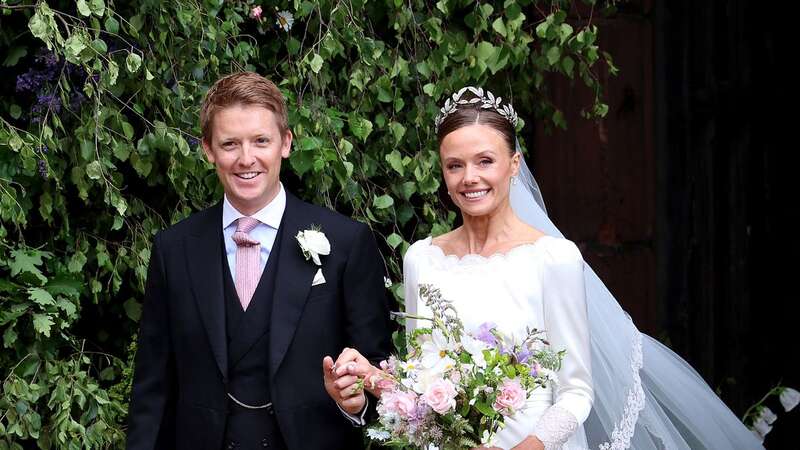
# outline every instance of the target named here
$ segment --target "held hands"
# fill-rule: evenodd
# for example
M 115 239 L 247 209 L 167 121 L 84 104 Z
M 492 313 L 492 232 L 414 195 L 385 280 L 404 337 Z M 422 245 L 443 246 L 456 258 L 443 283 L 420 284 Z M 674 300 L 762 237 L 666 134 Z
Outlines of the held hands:
M 348 375 L 341 378 L 337 373 L 336 369 L 342 367 L 336 367 L 333 359 L 329 356 L 325 356 L 323 360 L 323 367 L 324 387 L 329 395 L 343 410 L 352 415 L 356 415 L 363 410 L 366 403 L 366 398 L 362 390 L 358 387 L 357 378 Z
M 350 414 L 355 415 L 362 411 L 366 403 L 364 392 L 365 388 L 374 394 L 378 395 L 368 381 L 378 369 L 374 368 L 367 359 L 354 349 L 345 348 L 335 361 L 328 355 L 323 360 L 323 366 L 324 386 L 329 395 L 342 409 Z

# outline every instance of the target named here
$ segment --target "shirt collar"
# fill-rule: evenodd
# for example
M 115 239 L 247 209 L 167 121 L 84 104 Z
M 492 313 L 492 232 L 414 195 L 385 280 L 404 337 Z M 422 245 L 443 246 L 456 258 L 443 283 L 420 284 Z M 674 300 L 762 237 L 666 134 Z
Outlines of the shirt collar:
M 286 192 L 280 182 L 280 188 L 278 193 L 274 199 L 261 209 L 251 216 L 260 222 L 278 230 L 286 205 Z M 241 217 L 246 216 L 240 212 L 230 203 L 226 194 L 223 201 L 222 225 L 224 229 L 228 227 Z

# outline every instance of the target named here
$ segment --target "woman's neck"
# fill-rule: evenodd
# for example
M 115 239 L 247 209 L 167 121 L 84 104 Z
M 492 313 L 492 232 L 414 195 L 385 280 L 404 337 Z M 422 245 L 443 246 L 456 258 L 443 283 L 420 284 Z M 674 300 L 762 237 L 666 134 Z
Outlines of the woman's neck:
M 514 213 L 509 203 L 489 214 L 480 216 L 472 216 L 465 214 L 462 215 L 463 223 L 461 235 L 467 247 L 468 253 L 475 254 L 482 254 L 485 249 L 491 249 L 496 247 L 497 243 L 507 241 L 514 235 L 513 231 L 519 226 L 519 220 Z

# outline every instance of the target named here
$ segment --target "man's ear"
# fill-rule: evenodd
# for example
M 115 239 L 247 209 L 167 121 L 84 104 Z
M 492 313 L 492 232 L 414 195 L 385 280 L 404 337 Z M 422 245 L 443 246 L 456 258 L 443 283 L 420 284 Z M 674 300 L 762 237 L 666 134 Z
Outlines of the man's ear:
M 201 140 L 202 147 L 205 155 L 207 159 L 211 164 L 215 164 L 215 159 L 213 150 L 211 149 L 211 145 L 207 141 L 205 137 Z
M 282 158 L 288 158 L 290 154 L 293 137 L 291 130 L 287 129 L 283 134 L 282 138 L 281 153 Z

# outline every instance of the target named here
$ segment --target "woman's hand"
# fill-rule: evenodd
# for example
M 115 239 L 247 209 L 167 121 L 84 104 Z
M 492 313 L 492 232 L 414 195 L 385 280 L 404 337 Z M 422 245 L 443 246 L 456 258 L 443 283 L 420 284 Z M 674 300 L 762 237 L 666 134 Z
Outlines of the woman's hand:
M 545 448 L 543 443 L 537 437 L 533 436 L 529 436 L 519 444 L 512 448 L 512 450 L 544 450 Z

